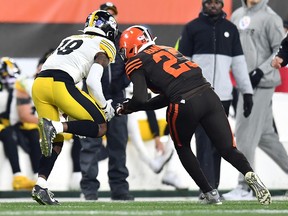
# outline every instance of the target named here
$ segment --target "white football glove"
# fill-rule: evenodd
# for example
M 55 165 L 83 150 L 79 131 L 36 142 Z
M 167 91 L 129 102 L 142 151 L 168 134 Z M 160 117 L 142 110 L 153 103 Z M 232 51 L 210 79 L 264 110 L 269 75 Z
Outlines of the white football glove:
M 112 106 L 112 101 L 114 100 L 110 99 L 106 101 L 106 106 L 103 108 L 102 109 L 106 117 L 106 120 L 109 121 L 114 117 L 115 113 L 115 111 L 113 107 Z

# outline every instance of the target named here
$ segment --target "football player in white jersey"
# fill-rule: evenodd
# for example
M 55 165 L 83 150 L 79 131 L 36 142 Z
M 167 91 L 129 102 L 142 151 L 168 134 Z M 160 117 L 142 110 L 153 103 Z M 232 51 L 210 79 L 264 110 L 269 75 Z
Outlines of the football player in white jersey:
M 53 194 L 47 189 L 47 179 L 51 172 L 55 162 L 62 149 L 64 137 L 62 133 L 65 132 L 82 136 L 95 137 L 100 137 L 106 134 L 107 126 L 106 122 L 110 120 L 114 115 L 114 110 L 111 104 L 111 100 L 106 101 L 102 91 L 101 80 L 104 67 L 115 60 L 116 50 L 115 46 L 113 42 L 118 32 L 118 25 L 114 17 L 107 12 L 102 10 L 97 10 L 88 15 L 82 35 L 73 35 L 64 39 L 43 65 L 41 71 L 37 76 L 33 84 L 32 91 L 32 98 L 38 114 L 41 137 L 40 145 L 42 153 L 39 166 L 39 172 L 38 179 L 35 186 L 32 191 L 32 198 L 40 204 L 47 205 L 51 205 L 58 204 L 58 201 L 53 198 Z M 81 81 L 85 77 L 89 93 L 88 95 L 74 85 Z M 73 121 L 60 122 L 59 111 L 72 118 Z

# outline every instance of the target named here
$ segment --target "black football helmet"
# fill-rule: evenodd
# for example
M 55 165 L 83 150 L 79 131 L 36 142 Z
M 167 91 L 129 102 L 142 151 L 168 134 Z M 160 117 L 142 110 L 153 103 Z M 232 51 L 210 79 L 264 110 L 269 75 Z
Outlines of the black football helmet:
M 3 86 L 9 89 L 12 89 L 16 80 L 16 79 L 20 74 L 21 72 L 18 66 L 14 60 L 13 58 L 7 57 L 2 57 L 0 60 L 0 76 L 1 88 L 2 90 Z
M 12 77 L 16 77 L 20 74 L 20 70 L 18 66 L 14 60 L 13 58 L 7 57 L 2 57 L 0 60 L 0 74 L 2 78 L 8 77 L 8 76 Z
M 101 35 L 114 42 L 116 37 L 118 33 L 118 25 L 115 19 L 111 14 L 106 11 L 102 10 L 97 10 L 89 14 L 86 20 L 84 28 L 84 33 L 91 32 Z

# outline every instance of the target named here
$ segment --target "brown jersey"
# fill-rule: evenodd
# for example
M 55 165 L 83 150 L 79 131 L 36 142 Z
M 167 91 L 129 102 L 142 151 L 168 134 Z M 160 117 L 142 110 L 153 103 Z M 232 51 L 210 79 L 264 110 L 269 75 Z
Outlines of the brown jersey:
M 178 102 L 182 99 L 189 99 L 194 94 L 204 88 L 210 87 L 210 85 L 203 76 L 201 69 L 196 63 L 190 61 L 174 48 L 164 46 L 152 45 L 147 48 L 128 60 L 126 64 L 126 73 L 130 78 L 135 73 L 144 73 L 147 86 L 150 89 L 154 92 L 162 94 L 172 102 Z

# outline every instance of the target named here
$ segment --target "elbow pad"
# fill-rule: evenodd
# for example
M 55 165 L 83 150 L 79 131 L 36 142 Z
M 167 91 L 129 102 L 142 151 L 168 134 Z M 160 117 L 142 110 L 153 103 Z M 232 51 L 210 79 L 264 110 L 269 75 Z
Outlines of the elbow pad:
M 101 108 L 105 107 L 106 105 L 106 100 L 103 94 L 102 88 L 101 79 L 103 72 L 103 66 L 97 63 L 94 63 L 90 69 L 86 81 L 89 94 Z

